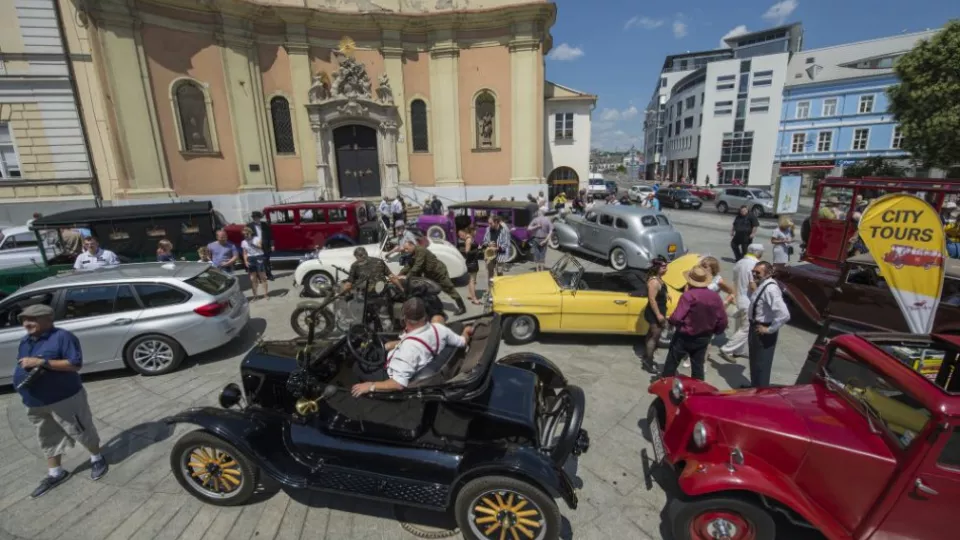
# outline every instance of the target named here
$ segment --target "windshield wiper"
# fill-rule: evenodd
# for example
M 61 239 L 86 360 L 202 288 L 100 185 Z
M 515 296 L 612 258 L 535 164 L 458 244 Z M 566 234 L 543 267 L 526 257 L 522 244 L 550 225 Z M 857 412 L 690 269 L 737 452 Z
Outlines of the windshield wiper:
M 854 399 L 861 405 L 865 412 L 869 427 L 872 433 L 877 434 L 881 433 L 879 429 L 874 423 L 874 416 L 878 422 L 884 422 L 881 416 L 868 402 L 864 394 L 865 390 L 845 384 L 831 375 L 827 368 L 823 366 L 822 375 L 827 387 L 833 390 L 842 390 Z M 860 391 L 853 390 L 855 388 Z

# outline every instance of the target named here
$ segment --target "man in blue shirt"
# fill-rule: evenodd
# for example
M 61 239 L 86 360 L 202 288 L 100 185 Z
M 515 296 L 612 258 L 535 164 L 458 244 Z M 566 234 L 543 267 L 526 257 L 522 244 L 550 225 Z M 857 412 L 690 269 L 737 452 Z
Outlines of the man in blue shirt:
M 235 263 L 239 260 L 240 252 L 236 245 L 230 242 L 225 231 L 221 229 L 216 232 L 216 236 L 217 240 L 208 244 L 208 250 L 210 248 L 213 265 L 225 272 L 231 273 Z
M 53 327 L 54 312 L 51 307 L 41 304 L 26 306 L 18 316 L 27 334 L 19 343 L 18 362 L 13 373 L 13 383 L 27 409 L 28 420 L 36 427 L 39 444 L 48 462 L 48 474 L 31 494 L 32 498 L 40 497 L 66 480 L 70 473 L 61 468 L 61 455 L 77 441 L 91 453 L 91 479 L 98 480 L 108 472 L 108 464 L 100 453 L 100 441 L 78 371 L 82 368 L 82 355 L 78 338 L 68 331 Z

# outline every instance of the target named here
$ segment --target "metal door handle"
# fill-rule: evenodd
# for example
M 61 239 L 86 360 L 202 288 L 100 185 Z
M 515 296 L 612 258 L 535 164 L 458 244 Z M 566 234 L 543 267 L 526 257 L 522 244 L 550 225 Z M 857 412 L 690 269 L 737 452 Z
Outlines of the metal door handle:
M 111 325 L 118 326 L 131 324 L 133 321 L 133 319 L 125 318 L 121 318 L 115 320 L 111 322 Z
M 628 303 L 628 301 L 626 300 L 615 300 L 614 303 L 618 305 L 624 305 Z
M 924 494 L 934 496 L 939 494 L 936 490 L 924 484 L 920 478 L 916 478 L 914 483 L 916 490 Z

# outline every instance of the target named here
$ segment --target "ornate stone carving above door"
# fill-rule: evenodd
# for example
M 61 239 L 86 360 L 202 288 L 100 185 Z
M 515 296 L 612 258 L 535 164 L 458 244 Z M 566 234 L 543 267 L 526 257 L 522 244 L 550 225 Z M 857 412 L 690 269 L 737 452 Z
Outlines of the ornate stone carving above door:
M 399 172 L 397 158 L 397 143 L 401 122 L 389 81 L 386 76 L 380 77 L 375 92 L 372 87 L 370 78 L 363 63 L 353 57 L 351 48 L 344 47 L 334 53 L 339 65 L 332 75 L 322 72 L 317 74 L 309 91 L 307 108 L 315 139 L 317 160 L 317 181 L 327 198 L 340 198 L 340 179 L 336 178 L 336 150 L 333 143 L 333 130 L 339 127 L 352 124 L 367 126 L 377 131 L 379 164 L 383 195 L 395 196 L 398 192 Z M 347 37 L 342 42 L 352 42 Z

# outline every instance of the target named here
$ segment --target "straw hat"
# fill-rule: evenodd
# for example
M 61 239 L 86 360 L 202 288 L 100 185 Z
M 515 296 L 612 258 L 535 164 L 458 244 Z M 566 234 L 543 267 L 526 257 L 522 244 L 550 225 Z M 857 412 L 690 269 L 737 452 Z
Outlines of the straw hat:
M 708 271 L 707 271 L 701 267 L 697 266 L 686 272 L 683 275 L 688 284 L 692 287 L 699 288 L 704 288 L 711 284 L 711 277 Z

